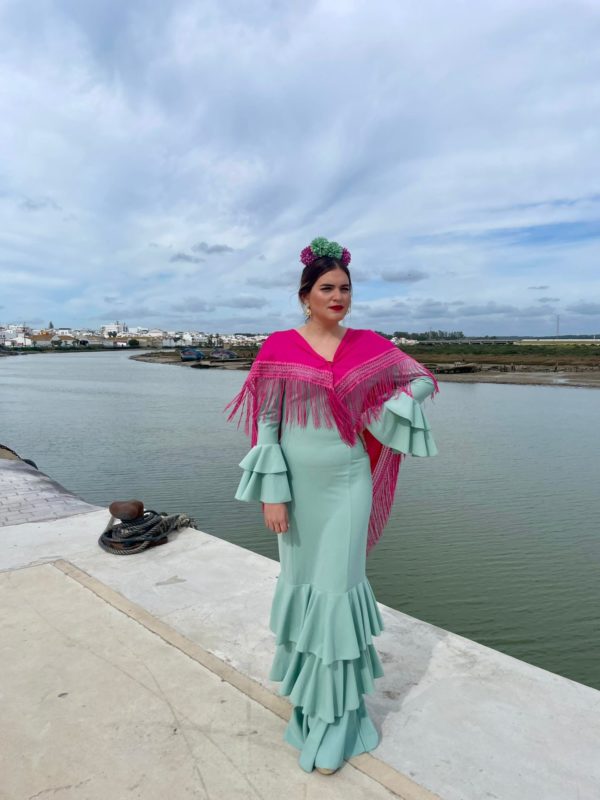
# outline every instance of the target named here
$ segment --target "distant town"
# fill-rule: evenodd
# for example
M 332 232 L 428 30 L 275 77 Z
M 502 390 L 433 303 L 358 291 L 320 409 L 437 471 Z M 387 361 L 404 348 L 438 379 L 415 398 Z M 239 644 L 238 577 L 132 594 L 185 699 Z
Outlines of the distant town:
M 192 330 L 169 330 L 128 325 L 119 321 L 102 325 L 99 329 L 62 327 L 55 326 L 51 320 L 47 327 L 38 329 L 24 324 L 0 324 L 0 350 L 28 350 L 89 349 L 146 348 L 157 349 L 202 347 L 215 349 L 238 348 L 258 348 L 270 333 L 223 333 Z M 494 345 L 494 350 L 503 345 L 546 345 L 589 344 L 600 345 L 600 335 L 565 335 L 550 337 L 494 336 L 465 336 L 462 331 L 429 330 L 425 332 L 397 331 L 393 334 L 381 333 L 397 346 L 426 345 L 439 347 L 446 346 Z
M 48 327 L 38 329 L 22 324 L 0 325 L 0 347 L 9 348 L 56 349 L 88 347 L 92 348 L 103 347 L 110 349 L 132 347 L 155 348 L 206 347 L 218 348 L 260 346 L 269 334 L 236 333 L 232 334 L 198 331 L 177 331 L 137 326 L 130 327 L 124 322 L 116 322 L 102 325 L 98 330 L 84 328 L 56 327 L 50 321 Z M 390 340 L 397 344 L 417 344 L 419 340 L 401 336 L 391 336 Z
M 168 348 L 199 346 L 209 347 L 256 346 L 266 339 L 268 334 L 259 335 L 243 334 L 223 334 L 200 331 L 175 331 L 137 326 L 130 327 L 124 322 L 116 322 L 103 325 L 97 330 L 85 328 L 55 327 L 51 321 L 46 328 L 37 329 L 21 324 L 0 325 L 0 347 L 11 348 L 58 349 L 90 347 L 90 348 L 103 347 L 110 349 L 131 347 Z

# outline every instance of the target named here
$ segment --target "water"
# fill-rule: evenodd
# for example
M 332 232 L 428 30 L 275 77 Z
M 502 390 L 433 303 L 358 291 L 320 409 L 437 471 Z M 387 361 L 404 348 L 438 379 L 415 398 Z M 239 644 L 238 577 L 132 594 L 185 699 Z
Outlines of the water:
M 368 574 L 378 600 L 403 612 L 600 690 L 600 529 L 600 504 L 597 482 L 599 453 L 600 391 L 585 388 L 442 383 L 440 395 L 424 404 L 440 453 L 434 459 L 407 458 L 402 465 L 394 510 L 381 540 L 368 559 Z M 115 499 L 141 498 L 147 508 L 171 513 L 188 512 L 203 530 L 277 560 L 276 535 L 264 527 L 259 506 L 232 499 L 241 474 L 238 464 L 250 447 L 242 430 L 227 422 L 221 408 L 238 392 L 247 371 L 197 370 L 132 361 L 125 352 L 36 354 L 0 359 L 0 440 L 84 499 L 103 506 Z

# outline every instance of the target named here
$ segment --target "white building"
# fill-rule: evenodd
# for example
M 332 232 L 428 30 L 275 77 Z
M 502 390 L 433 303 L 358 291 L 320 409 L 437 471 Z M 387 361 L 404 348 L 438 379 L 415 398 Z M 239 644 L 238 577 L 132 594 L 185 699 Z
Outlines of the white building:
M 33 343 L 30 337 L 23 333 L 20 333 L 9 339 L 6 341 L 6 345 L 9 346 L 22 348 L 23 347 L 31 347 Z
M 104 337 L 108 337 L 109 334 L 120 335 L 125 333 L 129 333 L 128 326 L 124 323 L 117 321 L 110 324 L 106 324 L 101 326 L 101 332 Z
M 51 342 L 52 340 L 53 345 L 63 347 L 73 347 L 76 343 L 76 339 L 70 334 L 65 334 L 57 333 L 52 336 Z
M 418 340 L 412 340 L 405 337 L 392 337 L 391 342 L 396 345 L 402 344 L 407 345 L 413 345 L 418 344 Z

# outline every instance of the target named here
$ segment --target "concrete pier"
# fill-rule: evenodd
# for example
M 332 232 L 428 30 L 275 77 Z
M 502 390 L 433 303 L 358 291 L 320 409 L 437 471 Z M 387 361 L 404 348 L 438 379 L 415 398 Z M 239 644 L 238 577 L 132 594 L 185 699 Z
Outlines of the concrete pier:
M 106 553 L 96 543 L 109 518 L 107 510 L 85 503 L 24 462 L 0 460 L 0 663 L 0 799 L 7 800 L 52 796 L 90 799 L 239 798 L 405 798 L 409 800 L 555 800 L 600 798 L 600 692 L 526 663 L 381 605 L 386 630 L 374 640 L 386 672 L 365 700 L 383 740 L 375 751 L 351 759 L 333 777 L 303 772 L 297 764 L 297 751 L 281 739 L 291 707 L 267 678 L 275 641 L 267 626 L 278 563 L 200 531 L 188 528 L 171 535 L 169 543 L 128 557 Z

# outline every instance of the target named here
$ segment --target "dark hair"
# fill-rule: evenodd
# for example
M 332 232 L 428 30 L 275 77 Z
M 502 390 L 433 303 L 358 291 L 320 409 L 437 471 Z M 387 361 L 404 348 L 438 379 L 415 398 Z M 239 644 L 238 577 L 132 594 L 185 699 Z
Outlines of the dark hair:
M 352 291 L 352 285 L 350 273 L 348 267 L 342 264 L 338 259 L 328 256 L 323 256 L 316 259 L 309 264 L 305 266 L 301 274 L 300 285 L 298 292 L 298 298 L 302 303 L 302 295 L 309 293 L 318 279 L 324 274 L 337 268 L 342 269 L 348 277 L 350 292 Z

